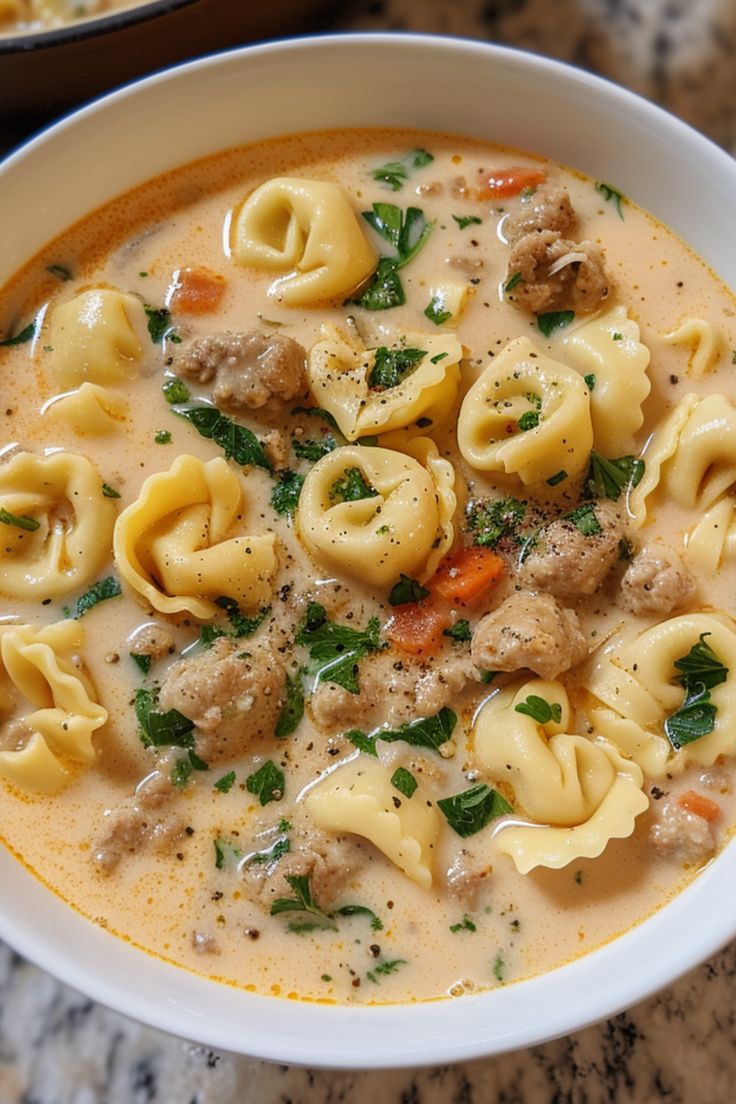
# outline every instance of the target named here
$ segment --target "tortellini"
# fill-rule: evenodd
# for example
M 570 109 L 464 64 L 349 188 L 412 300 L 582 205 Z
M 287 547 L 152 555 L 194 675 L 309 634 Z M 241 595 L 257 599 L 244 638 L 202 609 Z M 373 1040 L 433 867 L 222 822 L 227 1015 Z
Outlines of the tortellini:
M 573 330 L 560 340 L 560 349 L 582 375 L 593 374 L 595 381 L 590 400 L 594 447 L 606 457 L 617 457 L 634 452 L 634 435 L 643 425 L 642 404 L 650 392 L 651 384 L 647 374 L 650 357 L 649 349 L 641 342 L 638 323 L 628 318 L 625 306 L 617 306 Z
M 0 593 L 18 599 L 32 596 L 42 599 L 63 595 L 88 583 L 108 558 L 116 509 L 102 491 L 102 480 L 93 465 L 82 456 L 60 452 L 45 456 L 22 452 L 0 467 L 0 508 L 28 524 L 29 528 L 9 523 L 0 523 Z
M 144 483 L 139 496 L 119 517 L 114 531 L 114 555 L 121 577 L 153 608 L 169 615 L 186 611 L 203 621 L 212 618 L 218 610 L 213 600 L 221 595 L 231 597 L 245 610 L 254 611 L 269 601 L 277 562 L 274 535 L 231 535 L 243 512 L 243 495 L 239 480 L 222 457 L 205 462 L 186 454 L 179 456 L 170 469 L 150 476 Z
M 52 419 L 66 424 L 77 434 L 83 436 L 103 436 L 116 431 L 127 418 L 128 402 L 124 397 L 94 383 L 84 382 L 78 390 L 58 396 L 44 405 L 41 413 Z
M 629 722 L 627 739 L 632 742 L 626 749 L 654 777 L 681 772 L 691 763 L 710 767 L 719 756 L 736 754 L 736 625 L 724 615 L 693 613 L 671 618 L 645 631 L 631 641 L 612 645 L 596 664 L 586 687 L 607 709 L 601 712 L 594 711 L 591 718 L 617 739 L 611 712 Z M 664 721 L 682 706 L 685 693 L 678 680 L 680 674 L 673 664 L 687 655 L 704 633 L 708 645 L 729 671 L 726 681 L 710 690 L 710 699 L 715 708 L 714 729 L 693 741 L 673 752 L 663 732 Z
M 510 342 L 485 369 L 464 399 L 458 421 L 458 447 L 467 463 L 480 471 L 495 471 L 518 476 L 525 485 L 538 484 L 563 470 L 570 477 L 579 474 L 588 462 L 593 439 L 589 390 L 579 373 L 543 353 L 525 336 Z M 529 424 L 524 426 L 525 415 Z
M 378 762 L 359 757 L 338 768 L 310 791 L 305 799 L 306 808 L 312 820 L 322 829 L 332 832 L 350 832 L 367 838 L 411 879 L 425 889 L 430 889 L 433 879 L 433 857 L 440 831 L 440 819 L 435 807 L 428 799 L 421 783 L 410 799 L 400 794 L 390 782 L 392 770 Z
M 85 380 L 105 384 L 134 378 L 139 372 L 147 323 L 144 307 L 137 297 L 111 289 L 96 288 L 82 292 L 53 310 L 48 334 L 54 375 L 61 386 L 69 388 L 78 386 Z
M 351 445 L 331 451 L 314 465 L 304 481 L 296 513 L 296 526 L 303 543 L 319 563 L 378 587 L 387 587 L 397 581 L 401 572 L 419 579 L 429 578 L 453 541 L 454 529 L 452 520 L 456 505 L 453 466 L 440 458 L 435 444 L 426 438 L 416 438 L 407 445 L 413 456 L 389 449 Z M 361 498 L 344 498 L 340 490 L 341 484 L 357 472 L 370 494 Z
M 682 399 L 654 436 L 645 453 L 645 474 L 639 485 L 631 494 L 629 503 L 634 522 L 638 526 L 643 525 L 648 513 L 648 498 L 659 486 L 673 502 L 687 510 L 704 512 L 736 483 L 736 408 L 729 398 L 722 394 L 712 394 L 702 398 L 690 393 Z
M 84 674 L 71 658 L 83 644 L 84 631 L 78 622 L 69 620 L 42 628 L 25 625 L 0 626 L 0 740 L 4 739 L 4 750 L 0 751 L 0 775 L 19 787 L 45 793 L 56 792 L 70 777 L 67 760 L 88 766 L 96 757 L 91 735 L 107 721 L 108 713 L 95 699 L 94 690 Z M 33 706 L 30 712 L 15 717 L 18 695 Z M 18 746 L 6 749 L 9 742 L 15 742 Z
M 341 187 L 333 183 L 286 177 L 270 179 L 251 194 L 234 219 L 232 234 L 232 254 L 238 264 L 249 265 L 287 274 L 272 285 L 271 292 L 290 306 L 310 305 L 350 293 L 368 278 L 376 267 L 377 255 L 369 241 L 357 215 Z
M 454 335 L 413 332 L 402 335 L 401 343 L 389 349 L 389 353 L 411 350 L 420 351 L 425 355 L 396 386 L 373 390 L 370 385 L 378 350 L 358 348 L 333 326 L 324 326 L 325 339 L 311 348 L 308 361 L 309 384 L 318 404 L 332 414 L 345 438 L 351 442 L 364 435 L 372 435 L 405 428 L 424 418 L 436 422 L 446 415 L 456 398 L 460 377 L 461 345 Z
M 736 502 L 731 494 L 727 494 L 706 512 L 687 537 L 685 556 L 690 566 L 705 576 L 715 573 L 724 563 L 736 559 Z
M 663 340 L 671 345 L 683 345 L 690 346 L 691 350 L 689 365 L 689 373 L 691 377 L 697 379 L 701 378 L 711 370 L 718 358 L 720 351 L 721 342 L 719 333 L 711 323 L 705 320 L 696 318 L 688 318 L 675 330 L 663 336 Z
M 570 711 L 567 695 L 561 683 L 536 679 L 502 690 L 484 705 L 475 724 L 475 754 L 478 764 L 494 781 L 505 782 L 513 788 L 518 815 L 538 822 L 535 826 L 511 821 L 499 831 L 495 841 L 502 852 L 511 856 L 520 873 L 527 873 L 538 865 L 557 869 L 580 857 L 598 857 L 612 838 L 627 838 L 634 830 L 636 817 L 648 807 L 648 800 L 642 791 L 644 776 L 639 766 L 624 757 L 615 745 L 602 738 L 591 739 L 568 732 Z M 560 708 L 560 720 L 541 723 L 515 708 L 533 694 Z

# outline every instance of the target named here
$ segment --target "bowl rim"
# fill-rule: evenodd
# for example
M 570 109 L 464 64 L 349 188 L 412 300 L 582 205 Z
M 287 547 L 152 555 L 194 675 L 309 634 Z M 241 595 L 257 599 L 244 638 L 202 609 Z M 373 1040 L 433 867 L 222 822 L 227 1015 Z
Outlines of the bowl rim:
M 727 943 L 736 933 L 736 918 L 721 887 L 736 875 L 736 846 L 727 845 L 693 883 L 655 913 L 600 948 L 544 974 L 472 996 L 413 1004 L 372 1006 L 326 1005 L 267 997 L 235 990 L 255 1012 L 244 1039 L 242 1023 L 217 1021 L 172 998 L 154 1006 L 141 999 L 132 978 L 126 990 L 28 929 L 23 908 L 12 901 L 0 910 L 0 936 L 36 964 L 118 1012 L 157 1028 L 215 1047 L 297 1065 L 342 1069 L 396 1068 L 469 1060 L 544 1042 L 606 1018 L 666 986 Z M 5 171 L 113 103 L 146 95 L 159 84 L 188 79 L 193 73 L 277 54 L 343 49 L 353 47 L 395 50 L 408 42 L 413 49 L 453 51 L 491 61 L 496 59 L 565 81 L 636 112 L 671 139 L 684 138 L 736 182 L 736 162 L 697 131 L 652 104 L 606 80 L 551 59 L 474 40 L 430 35 L 368 33 L 324 36 L 303 36 L 221 52 L 164 70 L 105 95 L 40 132 L 0 164 L 0 179 Z M 195 994 L 222 985 L 146 956 L 157 979 L 189 978 L 182 988 Z M 119 938 L 91 925 L 87 935 L 91 947 L 125 946 Z M 282 1010 L 292 1029 L 281 1032 L 273 1029 L 273 1005 Z M 382 1024 L 386 1046 L 376 1055 L 372 1031 Z M 38 879 L 25 872 L 42 894 L 52 893 L 61 908 L 74 912 Z M 608 983 L 602 999 L 594 981 L 603 975 Z M 493 1024 L 493 1010 L 500 1004 L 506 1020 Z M 0 866 L 17 860 L 3 847 Z M 703 921 L 699 911 L 706 900 L 712 905 Z M 694 927 L 689 922 L 696 913 L 702 922 Z M 142 951 L 127 947 L 127 952 L 141 957 Z M 410 1030 L 412 1043 L 401 1034 Z
M 101 13 L 54 28 L 0 35 L 0 57 L 71 44 L 93 37 L 107 35 L 131 26 L 168 15 L 180 9 L 201 2 L 201 0 L 147 0 L 143 3 L 135 3 L 129 7 Z

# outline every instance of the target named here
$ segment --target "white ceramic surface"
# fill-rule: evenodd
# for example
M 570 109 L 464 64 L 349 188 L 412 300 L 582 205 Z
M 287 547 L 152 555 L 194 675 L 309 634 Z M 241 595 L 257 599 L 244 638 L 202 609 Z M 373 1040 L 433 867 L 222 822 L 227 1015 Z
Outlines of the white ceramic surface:
M 288 41 L 209 58 L 138 83 L 62 121 L 0 166 L 0 209 L 4 217 L 0 285 L 54 235 L 98 205 L 158 173 L 220 149 L 271 135 L 341 126 L 404 125 L 471 135 L 544 154 L 614 184 L 679 232 L 732 286 L 736 286 L 736 206 L 736 163 L 698 134 L 644 101 L 594 77 L 540 58 L 462 40 L 371 36 Z M 0 848 L 0 935 L 20 952 L 76 988 L 130 1016 L 207 1045 L 290 1063 L 347 1068 L 434 1064 L 504 1051 L 564 1034 L 636 1002 L 704 959 L 736 934 L 736 917 L 731 888 L 736 878 L 736 846 L 732 843 L 694 884 L 653 917 L 600 950 L 541 977 L 463 999 L 381 1008 L 334 1007 L 261 997 L 207 981 L 148 956 L 81 918 L 27 873 L 6 850 Z

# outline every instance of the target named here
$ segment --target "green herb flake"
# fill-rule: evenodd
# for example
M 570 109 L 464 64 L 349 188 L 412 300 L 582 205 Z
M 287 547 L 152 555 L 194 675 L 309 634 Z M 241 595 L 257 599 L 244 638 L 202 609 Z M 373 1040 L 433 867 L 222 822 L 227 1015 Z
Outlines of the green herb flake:
M 665 732 L 674 749 L 678 750 L 714 731 L 717 709 L 710 699 L 710 690 L 726 681 L 729 670 L 706 642 L 707 633 L 703 633 L 687 655 L 675 661 L 674 667 L 683 673 L 678 681 L 685 691 L 685 698 L 679 709 L 665 720 Z
M 295 456 L 299 459 L 303 459 L 311 462 L 315 462 L 339 446 L 333 435 L 326 435 L 319 439 L 304 439 L 294 436 L 292 438 L 292 446 Z
M 331 975 L 325 973 L 321 975 L 321 980 L 324 982 L 330 982 L 333 980 L 331 976 Z
M 172 437 L 171 432 L 167 430 L 159 430 L 155 433 L 154 440 L 156 444 L 167 444 L 171 443 Z
M 446 352 L 441 352 L 435 356 L 430 358 L 430 362 L 434 364 L 438 363 L 450 355 Z M 431 424 L 431 419 L 426 419 L 427 424 Z M 422 418 L 416 424 L 421 425 Z
M 520 544 L 518 532 L 526 513 L 527 502 L 511 497 L 493 501 L 479 500 L 470 505 L 467 514 L 469 528 L 474 536 L 474 544 L 494 548 L 503 538 L 510 538 Z
M 188 753 L 189 761 L 193 769 L 199 771 L 209 771 L 209 765 L 202 759 L 197 754 L 193 748 L 189 748 Z
M 331 501 L 335 503 L 357 501 L 378 496 L 378 492 L 367 482 L 363 473 L 358 467 L 345 469 L 340 478 L 334 482 L 329 492 Z
M 411 578 L 404 573 L 400 573 L 399 581 L 392 587 L 388 599 L 390 605 L 395 606 L 416 602 L 428 596 L 430 592 L 427 588 L 421 585 L 418 581 Z
M 351 743 L 360 751 L 375 758 L 379 757 L 376 745 L 378 734 L 369 735 L 361 730 L 355 729 L 345 732 L 345 738 Z
M 261 805 L 264 806 L 272 802 L 282 800 L 285 792 L 285 779 L 283 771 L 268 759 L 263 763 L 259 769 L 246 778 L 246 788 L 248 792 L 258 797 Z
M 595 536 L 600 535 L 603 531 L 602 527 L 599 522 L 592 505 L 588 503 L 580 506 L 565 516 L 584 536 Z
M 398 268 L 403 268 L 416 256 L 426 243 L 432 231 L 434 224 L 429 222 L 420 208 L 408 207 L 404 213 L 397 205 L 382 203 L 373 203 L 371 212 L 363 212 L 363 217 L 375 231 L 396 249 L 397 258 L 381 258 L 379 262 L 386 260 L 392 260 Z
M 551 312 L 544 313 L 537 315 L 537 322 L 539 330 L 545 337 L 549 338 L 555 330 L 566 327 L 574 321 L 575 315 L 574 311 L 570 310 Z
M 370 283 L 355 302 L 360 306 L 369 311 L 376 311 L 389 309 L 404 304 L 406 300 L 404 289 L 398 271 L 398 260 L 386 257 L 381 257 Z
M 382 920 L 370 909 L 365 906 L 349 904 L 336 910 L 335 914 L 346 917 L 359 916 L 365 916 L 369 918 L 371 930 L 375 932 L 383 930 L 384 926 Z
M 379 964 L 365 974 L 372 983 L 379 984 L 380 977 L 386 976 L 394 973 L 403 965 L 407 964 L 407 961 L 403 959 L 396 959 L 392 960 L 387 960 Z
M 596 384 L 596 373 L 589 373 L 584 376 L 584 381 L 590 393 L 594 391 Z
M 101 489 L 103 496 L 112 499 L 120 499 L 121 497 L 120 493 L 110 485 L 105 482 L 102 482 Z
M 712 649 L 705 638 L 712 634 L 704 633 L 699 636 L 699 642 L 693 646 L 687 654 L 674 662 L 675 669 L 683 673 L 680 679 L 681 685 L 688 690 L 697 685 L 701 685 L 708 689 L 712 689 L 726 681 L 730 670 L 725 666 Z
M 143 674 L 146 675 L 150 672 L 152 661 L 152 657 L 149 655 L 131 652 L 129 655 L 132 660 Z
M 494 679 L 500 672 L 496 671 L 486 670 L 481 672 L 480 679 L 480 683 L 487 685 L 491 684 Z
M 0 523 L 18 528 L 28 532 L 36 532 L 40 527 L 40 523 L 38 520 L 26 515 L 17 515 L 0 506 Z
M 295 894 L 294 898 L 278 898 L 271 904 L 270 915 L 274 916 L 285 913 L 297 915 L 289 920 L 288 930 L 299 933 L 315 930 L 338 930 L 334 920 L 316 904 L 312 894 L 309 875 L 286 875 L 286 881 Z
M 162 713 L 157 709 L 158 701 L 158 691 L 140 688 L 135 693 L 135 711 L 139 726 L 141 741 L 146 748 L 154 747 L 173 746 L 194 749 L 193 722 L 174 708 Z
M 253 432 L 246 427 L 238 425 L 214 407 L 200 405 L 173 411 L 179 416 L 188 420 L 202 437 L 213 440 L 223 451 L 226 459 L 234 459 L 239 466 L 258 466 L 270 472 L 272 466 L 263 447 Z
M 612 336 L 612 340 L 615 342 L 618 342 L 623 340 L 623 334 L 619 332 L 614 332 Z
M 184 788 L 188 782 L 192 772 L 192 765 L 188 759 L 179 758 L 174 763 L 171 772 L 171 778 L 173 785 L 179 788 Z
M 523 278 L 521 272 L 516 271 L 507 281 L 504 286 L 504 293 L 508 294 L 516 288 L 519 283 L 523 282 Z
M 437 294 L 433 296 L 428 305 L 424 310 L 424 315 L 437 326 L 441 325 L 447 321 L 452 317 L 452 312 L 444 310 L 444 296 Z
M 463 917 L 462 921 L 449 926 L 450 933 L 457 933 L 463 931 L 468 931 L 474 934 L 477 930 L 477 926 L 466 913 Z
M 539 425 L 540 417 L 540 413 L 535 410 L 525 412 L 518 418 L 518 428 L 523 432 L 525 432 L 535 428 Z
M 426 355 L 426 351 L 413 348 L 398 348 L 392 349 L 382 346 L 375 350 L 375 358 L 373 366 L 368 377 L 368 386 L 374 390 L 387 390 L 396 387 L 412 374 L 419 366 Z
M 568 474 L 565 470 L 561 470 L 547 480 L 546 481 L 548 485 L 552 487 L 556 486 L 568 478 Z
M 339 433 L 339 428 L 333 415 L 328 411 L 322 408 L 314 406 L 310 407 L 298 406 L 289 411 L 293 415 L 305 415 L 319 418 L 327 423 L 335 432 Z
M 190 391 L 184 381 L 177 377 L 167 380 L 162 386 L 162 391 L 167 402 L 172 405 L 184 403 L 190 399 L 191 395 Z
M 531 694 L 524 701 L 515 706 L 515 711 L 521 714 L 527 715 L 540 724 L 544 725 L 551 722 L 558 724 L 561 722 L 562 712 L 561 705 L 555 702 L 551 703 L 539 696 Z
M 347 739 L 362 751 L 373 756 L 377 756 L 376 741 L 381 740 L 385 742 L 404 742 L 411 746 L 425 748 L 436 751 L 451 738 L 457 723 L 457 715 L 448 707 L 444 707 L 438 713 L 426 718 L 422 718 L 403 724 L 395 729 L 380 729 L 370 736 L 359 730 L 351 730 L 345 734 Z
M 77 600 L 75 618 L 80 618 L 101 601 L 107 600 L 121 595 L 122 591 L 119 581 L 113 576 L 109 576 L 95 583 L 82 595 Z
M 55 263 L 46 266 L 46 271 L 57 279 L 63 282 L 67 282 L 73 279 L 72 273 L 68 267 L 60 264 Z
M 457 642 L 469 642 L 472 637 L 472 631 L 468 619 L 460 619 L 452 626 L 443 631 L 443 635 L 447 636 Z
M 215 865 L 218 870 L 223 870 L 225 859 L 225 852 L 219 840 L 216 837 L 213 841 L 215 853 Z
M 492 968 L 493 975 L 499 983 L 503 983 L 505 979 L 505 971 L 506 967 L 503 955 L 499 952 L 495 957 Z
M 144 308 L 148 321 L 147 326 L 150 337 L 154 344 L 162 343 L 167 338 L 177 343 L 181 340 L 174 330 L 172 324 L 170 311 L 166 308 L 155 308 L 144 304 Z
M 424 149 L 416 149 L 400 160 L 387 163 L 372 170 L 373 179 L 385 185 L 394 191 L 400 190 L 409 177 L 411 170 L 423 167 L 430 163 L 434 160 L 434 156 Z
M 296 633 L 295 644 L 308 647 L 310 655 L 309 675 L 316 676 L 317 681 L 333 682 L 352 693 L 359 693 L 358 661 L 366 655 L 381 648 L 379 639 L 380 623 L 377 617 L 371 618 L 365 630 L 358 630 L 348 626 L 336 624 L 328 619 L 324 607 L 316 603 L 310 603 L 305 617 Z
M 14 336 L 6 338 L 0 342 L 0 347 L 11 347 L 27 343 L 34 338 L 36 324 L 34 320 Z
M 438 800 L 437 804 L 452 829 L 463 838 L 467 838 L 481 831 L 492 820 L 513 811 L 512 807 L 499 792 L 484 783 L 480 783 L 465 791 L 450 797 Z
M 606 202 L 614 202 L 620 219 L 624 220 L 623 205 L 626 201 L 623 194 L 618 190 L 612 186 L 604 182 L 599 181 L 595 183 L 595 188 L 603 197 Z
M 417 789 L 418 784 L 415 777 L 406 769 L 402 767 L 398 767 L 394 772 L 390 780 L 391 784 L 407 798 L 411 798 Z
M 625 456 L 615 459 L 607 459 L 593 449 L 590 455 L 590 462 L 585 485 L 587 493 L 598 498 L 605 497 L 614 501 L 618 500 L 623 491 L 637 486 L 643 477 L 645 469 L 644 461 L 631 456 Z
M 289 517 L 293 516 L 298 504 L 305 476 L 289 469 L 279 472 L 271 492 L 270 503 L 273 509 L 280 515 Z
M 304 712 L 304 692 L 300 676 L 293 678 L 287 674 L 285 686 L 285 701 L 275 727 L 275 736 L 280 739 L 286 738 L 293 733 L 301 722 Z
M 482 225 L 482 218 L 476 215 L 470 215 L 460 216 L 453 214 L 452 217 L 457 224 L 461 231 L 471 225 Z
M 269 615 L 271 611 L 271 607 L 264 607 L 255 615 L 249 617 L 242 614 L 235 599 L 227 596 L 220 596 L 215 599 L 215 604 L 225 611 L 229 622 L 229 629 L 216 625 L 204 625 L 200 627 L 200 636 L 199 641 L 202 646 L 209 647 L 217 639 L 224 636 L 231 638 L 243 638 L 251 636 L 260 626 Z
M 236 775 L 235 771 L 230 771 L 217 780 L 212 787 L 222 793 L 227 793 L 230 791 L 236 780 Z

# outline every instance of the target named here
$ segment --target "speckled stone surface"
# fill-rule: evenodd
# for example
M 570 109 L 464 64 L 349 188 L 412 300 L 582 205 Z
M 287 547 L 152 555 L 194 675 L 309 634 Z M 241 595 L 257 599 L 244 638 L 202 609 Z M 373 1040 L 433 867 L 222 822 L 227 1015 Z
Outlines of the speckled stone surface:
M 419 1071 L 336 1073 L 291 1069 L 212 1051 L 135 1024 L 69 990 L 0 945 L 0 1104 L 251 1104 L 338 1104 L 538 1104 L 729 1104 L 736 1099 L 736 943 L 661 994 L 606 1022 L 561 1040 L 496 1059 Z M 363 0 L 322 11 L 312 29 L 367 30 L 397 29 L 466 35 L 516 45 L 591 68 L 663 104 L 736 153 L 736 0 L 390 0 Z

